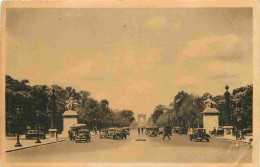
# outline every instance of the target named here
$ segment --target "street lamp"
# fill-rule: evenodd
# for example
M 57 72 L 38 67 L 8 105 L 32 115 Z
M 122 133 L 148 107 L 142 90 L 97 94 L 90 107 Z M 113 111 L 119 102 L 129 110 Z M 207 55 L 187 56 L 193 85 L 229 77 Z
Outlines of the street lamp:
M 22 147 L 22 146 L 19 141 L 19 137 L 20 127 L 20 119 L 21 113 L 19 108 L 17 108 L 16 112 L 17 126 L 17 144 L 16 142 L 15 147 Z
M 56 114 L 55 116 L 56 112 L 55 114 L 56 111 L 55 108 L 56 110 L 55 106 L 56 108 L 55 101 L 56 99 L 55 94 L 55 90 L 53 87 L 52 91 L 53 95 L 52 93 L 53 107 L 51 121 L 51 129 L 54 129 L 55 127 L 54 121 Z
M 168 112 L 168 126 L 170 126 L 170 114 Z
M 226 116 L 225 123 L 226 125 L 230 125 L 230 106 L 229 108 L 230 103 L 230 99 L 228 98 L 230 98 L 230 94 L 228 90 L 229 88 L 229 87 L 227 84 L 225 88 L 226 90 L 226 92 L 224 94 L 226 102 Z
M 40 111 L 39 110 L 36 112 L 37 120 L 37 139 L 35 143 L 41 143 L 40 139 L 39 138 L 39 123 L 40 117 L 39 119 L 40 115 Z

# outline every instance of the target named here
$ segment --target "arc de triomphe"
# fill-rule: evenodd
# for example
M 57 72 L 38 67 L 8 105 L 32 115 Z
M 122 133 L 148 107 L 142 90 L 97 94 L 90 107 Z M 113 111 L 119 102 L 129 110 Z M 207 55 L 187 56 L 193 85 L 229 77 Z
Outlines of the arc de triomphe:
M 146 124 L 146 114 L 137 114 L 138 120 L 138 125 L 143 124 L 143 125 Z M 143 119 L 141 122 L 141 117 Z

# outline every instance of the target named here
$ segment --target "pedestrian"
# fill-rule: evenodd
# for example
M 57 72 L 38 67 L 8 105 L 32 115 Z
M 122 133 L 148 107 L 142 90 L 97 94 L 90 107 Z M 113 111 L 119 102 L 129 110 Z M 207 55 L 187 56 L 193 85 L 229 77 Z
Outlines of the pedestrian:
M 97 128 L 96 127 L 94 128 L 95 134 L 97 134 Z
M 138 127 L 138 135 L 140 135 L 140 127 Z
M 216 128 L 214 127 L 213 133 L 215 136 L 216 132 Z
M 71 142 L 72 138 L 71 129 L 70 131 L 69 129 L 68 134 Z
M 236 140 L 240 139 L 239 138 L 238 128 L 237 130 L 236 128 Z
M 56 132 L 56 141 L 58 141 L 58 132 Z
M 144 128 L 143 127 L 141 129 L 143 135 L 143 133 Z
M 165 126 L 165 131 L 163 139 L 164 140 L 166 136 L 167 136 L 170 141 L 170 139 L 169 135 L 171 134 L 171 129 L 168 125 L 166 128 Z

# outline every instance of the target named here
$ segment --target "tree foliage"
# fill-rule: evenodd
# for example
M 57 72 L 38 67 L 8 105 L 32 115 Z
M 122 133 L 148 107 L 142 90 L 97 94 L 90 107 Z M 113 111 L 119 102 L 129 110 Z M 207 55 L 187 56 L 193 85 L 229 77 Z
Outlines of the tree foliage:
M 199 127 L 197 126 L 203 127 L 203 122 L 202 113 L 206 107 L 205 102 L 207 99 L 211 99 L 214 103 L 213 107 L 217 108 L 220 113 L 219 116 L 219 125 L 224 127 L 225 123 L 225 115 L 227 114 L 226 107 L 226 101 L 224 95 L 219 95 L 214 97 L 209 93 L 205 93 L 201 96 L 198 96 L 181 91 L 176 95 L 174 99 L 169 105 L 169 107 L 166 107 L 163 105 L 156 106 L 153 113 L 149 119 L 149 124 L 155 124 L 159 126 L 164 126 L 168 124 L 168 114 L 170 114 L 170 122 L 171 126 L 192 127 Z M 231 118 L 232 124 L 235 128 L 237 125 L 240 129 L 252 126 L 252 113 L 253 91 L 253 85 L 249 85 L 247 86 L 234 89 L 230 97 L 230 102 Z
M 16 109 L 19 108 L 22 113 L 22 126 L 23 132 L 26 131 L 27 127 L 36 128 L 36 112 L 38 109 L 41 113 L 40 121 L 40 125 L 42 130 L 47 131 L 50 127 L 50 119 L 51 113 L 54 109 L 55 106 L 55 113 L 54 124 L 56 128 L 61 131 L 63 123 L 62 115 L 66 110 L 71 109 L 75 110 L 78 114 L 80 123 L 86 123 L 88 128 L 91 129 L 95 126 L 99 129 L 114 126 L 122 127 L 123 126 L 129 126 L 135 120 L 133 111 L 130 110 L 114 111 L 109 107 L 109 101 L 105 99 L 99 101 L 89 96 L 92 94 L 88 91 L 82 90 L 78 92 L 72 87 L 66 87 L 65 89 L 60 86 L 55 84 L 50 86 L 44 85 L 39 85 L 29 86 L 29 80 L 23 80 L 19 81 L 14 79 L 10 76 L 6 75 L 6 134 L 15 133 L 15 125 Z M 53 104 L 53 88 L 55 91 L 55 104 Z

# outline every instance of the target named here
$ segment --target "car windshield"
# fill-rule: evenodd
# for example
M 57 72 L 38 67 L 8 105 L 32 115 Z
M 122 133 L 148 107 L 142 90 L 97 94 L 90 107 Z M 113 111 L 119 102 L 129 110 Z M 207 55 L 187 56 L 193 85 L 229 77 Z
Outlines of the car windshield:
M 30 133 L 37 133 L 37 131 L 32 130 L 30 131 L 28 132 Z
M 204 129 L 200 129 L 199 131 L 198 129 L 198 133 L 205 133 L 205 130 Z

